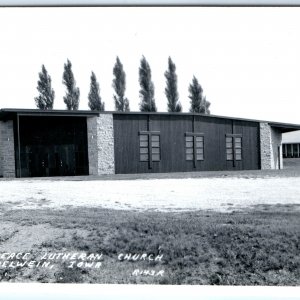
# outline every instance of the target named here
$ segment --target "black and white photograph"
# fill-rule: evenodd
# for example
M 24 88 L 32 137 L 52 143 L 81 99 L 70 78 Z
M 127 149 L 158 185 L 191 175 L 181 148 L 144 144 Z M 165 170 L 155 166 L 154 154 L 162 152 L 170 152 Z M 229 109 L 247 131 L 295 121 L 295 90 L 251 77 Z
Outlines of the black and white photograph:
M 103 285 L 186 286 L 300 287 L 300 7 L 241 7 L 135 6 L 99 7 L 0 7 L 0 276 L 0 286 L 10 283 L 78 284 Z

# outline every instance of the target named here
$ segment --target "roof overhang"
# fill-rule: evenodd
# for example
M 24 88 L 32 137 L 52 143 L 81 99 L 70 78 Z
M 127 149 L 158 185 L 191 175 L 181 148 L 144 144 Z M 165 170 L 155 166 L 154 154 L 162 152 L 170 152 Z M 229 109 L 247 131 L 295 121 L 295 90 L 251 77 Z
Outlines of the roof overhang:
M 53 116 L 72 117 L 87 117 L 98 116 L 99 112 L 98 111 L 76 110 L 49 110 L 29 109 L 1 109 L 0 112 L 0 120 L 9 120 L 13 119 L 17 116 L 50 116 L 55 117 Z
M 300 130 L 300 125 L 298 124 L 281 123 L 274 122 L 270 122 L 268 123 L 271 127 L 279 129 L 282 133 L 290 132 Z
M 99 114 L 112 114 L 116 115 L 120 114 L 137 115 L 182 115 L 180 116 L 189 115 L 199 115 L 203 117 L 234 120 L 241 121 L 246 121 L 260 123 L 268 123 L 271 127 L 276 128 L 282 132 L 282 133 L 295 131 L 300 129 L 300 124 L 295 124 L 283 123 L 250 119 L 239 118 L 224 116 L 214 115 L 210 115 L 194 113 L 182 113 L 154 112 L 127 112 L 105 111 L 105 112 L 86 110 L 51 110 L 29 109 L 0 109 L 0 120 L 4 120 L 2 121 L 13 119 L 18 116 L 48 116 L 55 117 L 53 116 L 70 117 L 88 117 L 99 116 Z

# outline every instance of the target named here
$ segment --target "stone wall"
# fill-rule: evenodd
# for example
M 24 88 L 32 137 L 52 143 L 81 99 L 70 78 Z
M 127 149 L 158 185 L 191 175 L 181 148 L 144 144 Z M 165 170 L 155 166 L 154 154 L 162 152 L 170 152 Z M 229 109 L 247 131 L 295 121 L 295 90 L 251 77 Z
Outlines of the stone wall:
M 271 126 L 271 169 L 281 169 L 283 168 L 283 164 L 282 145 L 282 134 L 280 130 L 276 128 L 272 128 Z M 280 156 L 280 160 L 279 158 Z
M 3 165 L 2 156 L 3 158 L 2 149 L 2 141 L 1 134 L 2 128 L 3 124 L 2 126 L 2 121 L 0 121 L 0 177 L 3 177 Z
M 282 145 L 281 147 L 282 133 L 277 129 L 272 127 L 267 123 L 260 123 L 260 143 L 261 165 L 261 169 L 277 169 L 282 168 Z M 280 166 L 279 163 L 279 153 L 280 155 Z M 278 149 L 279 146 L 279 151 Z
M 14 141 L 13 122 L 14 121 L 10 120 L 5 122 L 0 122 L 0 174 L 4 177 L 15 177 L 15 156 Z
M 97 127 L 97 123 L 98 117 L 90 117 L 92 118 L 87 118 L 87 130 L 88 146 L 88 150 L 89 170 L 89 175 L 98 175 L 98 144 Z
M 100 114 L 100 117 L 92 117 L 87 119 L 88 135 L 88 144 L 89 166 L 89 175 L 114 174 L 115 172 L 114 149 L 113 114 Z

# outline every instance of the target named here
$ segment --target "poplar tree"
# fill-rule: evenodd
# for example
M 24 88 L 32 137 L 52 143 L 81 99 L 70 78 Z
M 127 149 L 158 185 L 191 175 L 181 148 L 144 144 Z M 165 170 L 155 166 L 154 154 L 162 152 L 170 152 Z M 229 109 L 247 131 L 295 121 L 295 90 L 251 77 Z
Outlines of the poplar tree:
M 48 74 L 48 73 L 44 65 L 42 65 L 42 70 L 39 74 L 39 79 L 37 83 L 38 84 L 37 89 L 39 92 L 39 96 L 35 98 L 36 107 L 42 110 L 46 110 L 53 109 L 53 105 L 55 96 L 55 93 L 51 86 L 51 78 Z
M 149 112 L 156 112 L 157 110 L 154 97 L 154 85 L 151 79 L 151 70 L 149 65 L 147 61 L 144 56 L 143 56 L 140 63 L 139 74 L 139 82 L 141 87 L 140 92 L 139 90 L 141 100 L 140 105 L 140 111 Z
M 165 93 L 167 98 L 168 104 L 168 112 L 180 112 L 182 111 L 182 107 L 179 98 L 177 87 L 177 82 L 176 67 L 171 58 L 170 56 L 168 59 L 168 69 L 165 73 L 166 80 L 166 84 Z
M 68 110 L 78 110 L 79 104 L 80 91 L 78 87 L 76 87 L 76 83 L 72 70 L 72 65 L 71 63 L 68 59 L 67 62 L 64 66 L 63 80 L 63 84 L 65 84 L 67 90 L 66 92 L 66 96 L 63 98 Z
M 90 85 L 90 90 L 88 96 L 88 100 L 89 100 L 88 104 L 91 110 L 105 111 L 104 110 L 104 103 L 102 103 L 100 95 L 100 91 L 99 84 L 97 81 L 96 75 L 92 71 L 90 79 L 91 80 Z
M 204 96 L 203 101 L 203 109 L 205 114 L 210 114 L 210 110 L 209 108 L 211 104 L 210 102 L 206 100 L 206 96 Z
M 210 114 L 209 108 L 210 104 L 211 103 L 205 99 L 207 98 L 203 96 L 203 90 L 196 77 L 194 75 L 192 82 L 189 86 L 189 94 L 190 92 L 189 98 L 191 99 L 190 104 L 191 102 L 190 112 L 193 112 L 206 114 Z
M 114 95 L 115 107 L 116 111 L 124 111 L 122 112 L 130 111 L 129 104 L 129 100 L 125 97 L 126 83 L 126 75 L 123 69 L 123 66 L 119 58 L 117 56 L 115 65 L 113 69 L 113 73 L 115 77 L 113 80 L 113 84 L 112 85 L 114 89 L 116 94 Z

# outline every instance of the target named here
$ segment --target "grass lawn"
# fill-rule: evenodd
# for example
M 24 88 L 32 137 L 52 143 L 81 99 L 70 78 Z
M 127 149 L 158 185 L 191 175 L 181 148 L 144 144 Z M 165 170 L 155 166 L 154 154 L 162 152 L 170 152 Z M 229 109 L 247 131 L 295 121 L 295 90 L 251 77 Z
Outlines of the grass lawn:
M 86 268 L 79 265 L 70 268 L 68 261 L 56 260 L 53 268 L 25 267 L 11 268 L 0 266 L 0 280 L 16 282 L 25 281 L 51 282 L 118 283 L 184 284 L 235 285 L 300 285 L 300 212 L 292 205 L 265 205 L 241 212 L 221 213 L 210 211 L 180 212 L 142 212 L 80 207 L 61 210 L 41 209 L 1 210 L 0 230 L 0 255 L 5 252 L 30 252 L 31 259 L 37 260 L 47 252 L 53 253 L 82 252 L 87 254 L 96 253 L 103 255 L 100 268 Z M 118 260 L 118 255 L 122 253 L 163 255 L 162 261 L 140 260 L 136 261 Z M 137 270 L 153 270 L 157 276 L 133 273 Z M 160 271 L 164 272 L 162 277 Z

